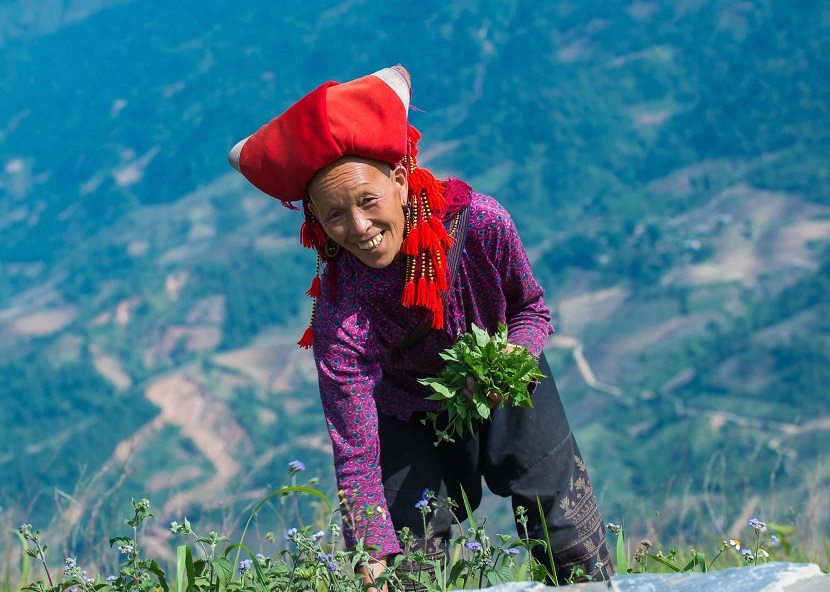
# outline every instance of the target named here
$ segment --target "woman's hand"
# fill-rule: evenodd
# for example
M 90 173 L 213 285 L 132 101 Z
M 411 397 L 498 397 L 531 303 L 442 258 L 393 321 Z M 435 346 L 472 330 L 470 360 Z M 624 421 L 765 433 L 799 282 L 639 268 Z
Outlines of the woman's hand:
M 467 385 L 464 390 L 465 397 L 470 405 L 473 406 L 473 396 L 477 389 L 476 381 L 472 375 L 467 375 L 466 379 Z M 491 409 L 501 402 L 502 398 L 498 393 L 488 392 L 486 397 L 488 405 Z M 506 352 L 510 352 L 514 350 L 516 346 L 512 344 L 508 343 L 503 350 Z
M 356 572 L 363 576 L 363 581 L 366 586 L 374 583 L 379 575 L 381 575 L 385 570 L 387 566 L 386 556 L 381 558 L 369 560 L 368 565 L 364 564 L 357 567 Z M 373 586 L 368 588 L 366 592 L 387 592 L 388 590 L 386 584 L 385 584 L 379 588 Z
M 467 385 L 464 390 L 465 397 L 470 405 L 473 406 L 473 396 L 478 388 L 478 385 L 472 375 L 467 375 L 466 379 Z M 492 409 L 496 405 L 501 402 L 501 396 L 498 394 L 493 392 L 489 392 L 486 397 L 488 406 Z

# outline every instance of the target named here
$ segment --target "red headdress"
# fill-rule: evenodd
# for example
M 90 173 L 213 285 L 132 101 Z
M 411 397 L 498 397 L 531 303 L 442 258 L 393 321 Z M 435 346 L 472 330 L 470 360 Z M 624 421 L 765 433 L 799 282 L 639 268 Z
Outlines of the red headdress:
M 402 162 L 408 173 L 408 201 L 405 235 L 400 251 L 407 257 L 406 281 L 401 302 L 405 307 L 421 307 L 431 312 L 433 328 L 443 328 L 443 306 L 441 295 L 447 288 L 447 253 L 452 241 L 440 219 L 446 204 L 445 195 L 446 184 L 438 180 L 427 170 L 416 166 L 418 131 L 408 124 L 407 116 L 411 94 L 409 74 L 402 66 L 395 66 L 346 83 L 327 82 L 305 96 L 283 113 L 234 146 L 229 155 L 229 162 L 259 189 L 295 210 L 292 202 L 302 201 L 305 220 L 301 226 L 300 237 L 303 246 L 316 249 L 318 254 L 317 271 L 307 294 L 315 299 L 321 295 L 320 274 L 321 259 L 331 263 L 338 253 L 326 249 L 326 236 L 321 225 L 308 208 L 307 185 L 319 170 L 345 156 L 354 155 L 396 165 Z M 312 320 L 298 344 L 302 347 L 310 347 L 312 343 L 313 310 Z

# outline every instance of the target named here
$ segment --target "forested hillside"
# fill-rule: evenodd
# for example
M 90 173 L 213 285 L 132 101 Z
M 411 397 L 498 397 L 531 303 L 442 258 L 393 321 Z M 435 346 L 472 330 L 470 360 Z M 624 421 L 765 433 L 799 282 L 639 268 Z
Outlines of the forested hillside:
M 333 473 L 311 355 L 294 347 L 310 310 L 304 291 L 313 273 L 314 257 L 298 245 L 299 216 L 252 188 L 227 167 L 227 149 L 316 85 L 328 79 L 347 80 L 399 62 L 411 71 L 414 89 L 412 122 L 423 131 L 422 162 L 441 175 L 458 176 L 502 201 L 516 220 L 554 315 L 557 332 L 548 346 L 549 357 L 608 519 L 663 538 L 725 535 L 745 513 L 798 526 L 810 542 L 827 535 L 830 431 L 830 67 L 830 4 L 818 0 L 793 2 L 704 0 L 607 2 L 263 2 L 21 1 L 0 6 L 0 402 L 0 504 L 3 520 L 53 524 L 75 548 L 95 540 L 134 495 L 153 499 L 160 526 L 183 514 L 220 522 L 284 480 L 286 462 L 299 457 L 333 489 Z

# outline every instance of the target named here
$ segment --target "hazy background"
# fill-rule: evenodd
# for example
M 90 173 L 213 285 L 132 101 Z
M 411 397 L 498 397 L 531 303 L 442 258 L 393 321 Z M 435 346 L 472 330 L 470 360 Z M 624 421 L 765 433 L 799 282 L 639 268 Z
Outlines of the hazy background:
M 311 354 L 293 345 L 307 322 L 310 302 L 303 294 L 313 274 L 314 256 L 297 243 L 300 216 L 252 188 L 226 164 L 227 149 L 317 85 L 329 79 L 344 81 L 401 62 L 412 74 L 415 110 L 410 120 L 423 131 L 421 162 L 440 175 L 457 175 L 503 202 L 516 220 L 558 328 L 546 349 L 571 420 L 588 463 L 606 520 L 625 523 L 631 536 L 702 546 L 738 531 L 749 516 L 798 527 L 797 540 L 816 550 L 828 534 L 830 406 L 830 3 L 818 1 L 620 1 L 385 2 L 20 0 L 0 2 L 0 550 L 6 562 L 17 561 L 16 525 L 26 520 L 43 529 L 58 554 L 100 545 L 118 533 L 131 496 L 151 498 L 156 517 L 147 543 L 161 553 L 169 542 L 164 526 L 185 514 L 202 530 L 235 528 L 243 507 L 287 481 L 286 462 L 300 458 L 326 491 L 333 491 L 333 472 Z M 508 505 L 486 500 L 490 523 L 509 530 Z M 261 532 L 282 528 L 277 512 L 262 517 Z M 117 560 L 110 550 L 99 561 Z

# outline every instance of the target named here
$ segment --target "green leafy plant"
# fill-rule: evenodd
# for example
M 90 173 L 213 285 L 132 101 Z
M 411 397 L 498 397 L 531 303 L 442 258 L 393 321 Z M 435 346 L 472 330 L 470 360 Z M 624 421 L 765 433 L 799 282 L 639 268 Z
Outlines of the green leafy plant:
M 488 420 L 491 415 L 491 404 L 487 396 L 492 393 L 499 397 L 498 407 L 508 404 L 515 406 L 532 407 L 531 395 L 527 387 L 532 383 L 546 376 L 539 371 L 538 362 L 525 348 L 508 343 L 506 326 L 499 323 L 497 332 L 491 336 L 485 331 L 473 324 L 469 333 L 462 334 L 454 345 L 439 354 L 446 363 L 439 377 L 420 378 L 419 382 L 431 388 L 433 392 L 427 399 L 440 401 L 444 410 L 428 413 L 424 423 L 431 422 L 436 431 L 436 445 L 443 441 L 453 442 L 453 436 L 462 434 L 465 428 L 472 433 L 474 420 Z M 477 385 L 471 405 L 465 394 L 468 376 L 472 377 Z M 441 429 L 444 411 L 446 411 L 446 426 Z

